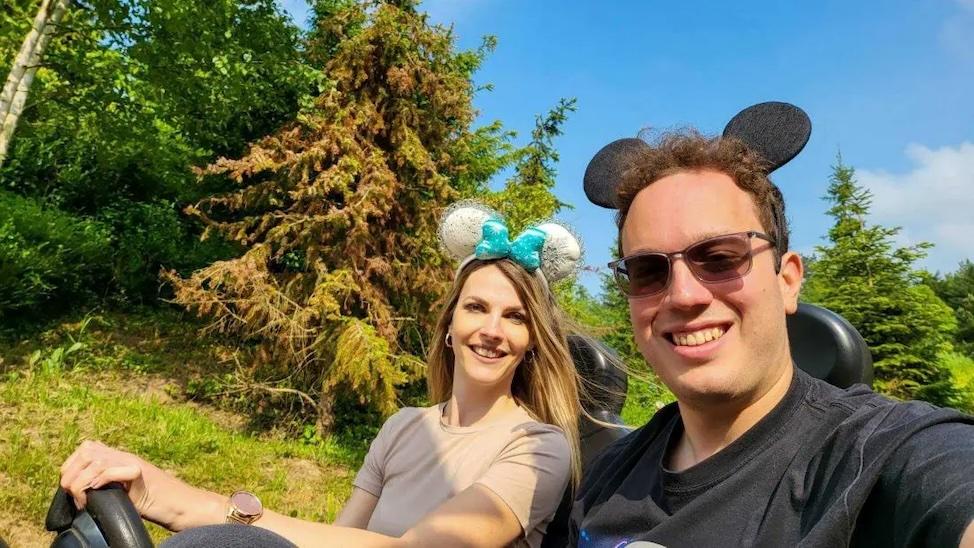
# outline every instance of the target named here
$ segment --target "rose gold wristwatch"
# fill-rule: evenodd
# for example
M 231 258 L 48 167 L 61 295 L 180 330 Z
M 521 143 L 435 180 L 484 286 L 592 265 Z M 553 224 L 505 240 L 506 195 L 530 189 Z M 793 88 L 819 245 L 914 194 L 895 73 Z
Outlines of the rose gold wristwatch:
M 263 506 L 257 496 L 252 493 L 245 491 L 236 491 L 229 497 L 226 519 L 226 523 L 237 523 L 247 525 L 252 524 L 262 516 L 263 512 Z

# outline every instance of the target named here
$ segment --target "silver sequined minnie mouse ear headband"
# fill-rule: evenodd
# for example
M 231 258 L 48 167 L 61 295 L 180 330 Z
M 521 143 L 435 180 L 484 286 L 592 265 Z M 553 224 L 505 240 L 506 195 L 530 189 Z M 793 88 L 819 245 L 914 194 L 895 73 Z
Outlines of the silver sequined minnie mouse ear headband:
M 553 221 L 530 226 L 513 240 L 509 239 L 509 230 L 500 214 L 481 204 L 475 202 L 465 201 L 454 204 L 445 211 L 439 226 L 439 235 L 442 246 L 448 254 L 459 261 L 458 273 L 473 259 L 486 260 L 508 258 L 529 272 L 537 274 L 547 285 L 575 274 L 581 264 L 583 252 L 580 240 L 568 227 Z

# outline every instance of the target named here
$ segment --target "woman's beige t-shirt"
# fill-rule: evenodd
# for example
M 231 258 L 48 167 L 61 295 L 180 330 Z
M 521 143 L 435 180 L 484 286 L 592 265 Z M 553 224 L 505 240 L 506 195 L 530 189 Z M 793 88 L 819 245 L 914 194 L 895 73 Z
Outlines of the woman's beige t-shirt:
M 441 418 L 444 403 L 426 408 L 405 408 L 386 421 L 373 443 L 353 485 L 379 498 L 368 525 L 368 530 L 396 537 L 400 536 L 444 502 L 476 483 L 485 486 L 502 499 L 517 517 L 525 534 L 515 545 L 537 547 L 564 493 L 570 475 L 570 448 L 561 429 L 532 419 L 525 410 L 519 408 L 486 425 L 470 427 L 448 426 Z

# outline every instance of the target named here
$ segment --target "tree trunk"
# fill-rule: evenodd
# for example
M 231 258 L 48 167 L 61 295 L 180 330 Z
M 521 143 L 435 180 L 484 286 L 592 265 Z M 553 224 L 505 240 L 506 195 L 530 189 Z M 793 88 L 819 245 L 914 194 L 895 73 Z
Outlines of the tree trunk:
M 335 420 L 333 406 L 333 394 L 328 390 L 323 389 L 320 393 L 318 404 L 318 416 L 316 424 L 316 430 L 321 437 L 325 437 L 333 431 Z
M 42 0 L 41 4 L 32 26 L 12 66 L 0 97 L 0 162 L 0 167 L 5 160 L 13 134 L 26 102 L 27 96 L 45 49 L 50 41 L 57 26 L 69 7 L 71 0 Z

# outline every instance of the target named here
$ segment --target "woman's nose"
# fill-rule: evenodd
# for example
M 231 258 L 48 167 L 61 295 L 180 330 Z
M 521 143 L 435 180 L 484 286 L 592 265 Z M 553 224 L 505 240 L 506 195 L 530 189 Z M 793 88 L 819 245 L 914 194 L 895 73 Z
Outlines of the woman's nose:
M 484 323 L 481 325 L 480 334 L 484 337 L 491 339 L 499 339 L 503 338 L 503 332 L 501 328 L 501 318 L 497 315 L 489 314 L 484 317 Z

